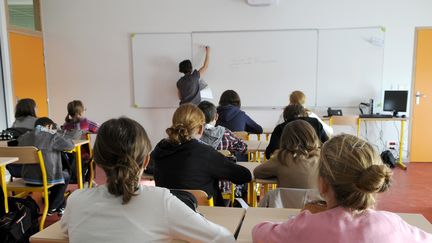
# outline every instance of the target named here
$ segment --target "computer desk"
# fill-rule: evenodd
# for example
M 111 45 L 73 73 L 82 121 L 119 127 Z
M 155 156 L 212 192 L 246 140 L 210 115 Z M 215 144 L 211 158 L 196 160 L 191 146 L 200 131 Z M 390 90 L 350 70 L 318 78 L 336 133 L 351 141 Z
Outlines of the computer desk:
M 389 122 L 393 122 L 397 121 L 400 122 L 401 126 L 400 138 L 399 145 L 399 159 L 397 162 L 397 166 L 398 166 L 403 169 L 406 170 L 406 166 L 403 162 L 402 158 L 403 154 L 403 145 L 404 133 L 405 123 L 408 119 L 407 117 L 401 118 L 402 117 L 382 118 L 364 118 L 358 117 L 357 124 L 357 137 L 360 137 L 361 122 Z M 323 117 L 322 120 L 327 123 L 330 123 L 330 117 Z
M 360 131 L 361 124 L 362 120 L 364 122 L 392 122 L 399 121 L 401 126 L 399 146 L 399 160 L 397 161 L 397 165 L 401 168 L 405 170 L 406 170 L 406 166 L 403 162 L 402 155 L 403 157 L 403 145 L 404 133 L 405 121 L 409 120 L 406 117 L 402 118 L 397 117 L 389 118 L 361 118 L 359 117 L 358 121 L 357 130 Z

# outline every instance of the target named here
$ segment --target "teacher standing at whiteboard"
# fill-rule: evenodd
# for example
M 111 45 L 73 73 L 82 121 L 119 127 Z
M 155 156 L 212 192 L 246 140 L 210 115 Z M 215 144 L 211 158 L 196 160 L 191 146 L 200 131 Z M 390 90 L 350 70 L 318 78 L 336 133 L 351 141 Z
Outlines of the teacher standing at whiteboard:
M 201 102 L 201 98 L 200 91 L 208 85 L 202 80 L 200 78 L 206 71 L 208 67 L 209 59 L 210 47 L 205 45 L 205 51 L 206 51 L 204 63 L 202 67 L 197 70 L 193 70 L 191 60 L 185 60 L 179 63 L 179 71 L 185 75 L 177 81 L 178 96 L 180 100 L 180 105 L 187 103 L 191 103 L 197 105 Z

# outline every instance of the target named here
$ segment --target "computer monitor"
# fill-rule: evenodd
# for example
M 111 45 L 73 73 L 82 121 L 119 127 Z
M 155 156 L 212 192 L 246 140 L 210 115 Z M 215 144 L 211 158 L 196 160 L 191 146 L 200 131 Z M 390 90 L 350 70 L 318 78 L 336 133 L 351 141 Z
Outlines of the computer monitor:
M 392 91 L 394 90 L 390 91 L 385 91 L 384 96 L 384 106 L 383 110 L 386 111 L 391 111 L 393 112 L 393 116 L 397 117 L 399 111 L 400 112 L 406 112 L 407 106 L 408 91 L 404 90 Z

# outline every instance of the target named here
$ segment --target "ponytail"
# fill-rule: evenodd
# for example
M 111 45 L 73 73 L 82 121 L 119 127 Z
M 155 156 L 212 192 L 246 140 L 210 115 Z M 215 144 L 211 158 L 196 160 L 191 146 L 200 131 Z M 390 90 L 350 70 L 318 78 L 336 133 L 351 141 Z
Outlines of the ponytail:
M 173 125 L 165 130 L 168 136 L 169 141 L 174 144 L 181 144 L 186 142 L 192 139 L 194 134 L 196 133 L 196 128 L 205 124 L 205 117 L 202 111 L 196 106 L 192 104 L 184 104 L 179 107 L 175 112 L 172 119 Z
M 143 162 L 148 155 L 151 149 L 150 141 L 143 127 L 135 121 L 128 118 L 123 117 L 118 119 L 112 119 L 102 124 L 98 132 L 94 147 L 94 157 L 95 161 L 105 172 L 107 176 L 107 186 L 109 193 L 122 197 L 122 203 L 127 204 L 136 193 L 139 186 L 141 173 L 143 169 Z

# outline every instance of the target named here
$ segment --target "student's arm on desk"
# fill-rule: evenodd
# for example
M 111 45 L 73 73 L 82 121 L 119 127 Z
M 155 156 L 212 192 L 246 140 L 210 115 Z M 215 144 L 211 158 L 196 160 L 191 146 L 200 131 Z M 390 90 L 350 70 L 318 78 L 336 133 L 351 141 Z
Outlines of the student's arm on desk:
M 166 225 L 169 225 L 170 235 L 172 239 L 183 240 L 190 242 L 218 242 L 222 243 L 227 242 L 235 242 L 233 235 L 225 228 L 209 221 L 199 214 L 193 211 L 177 198 L 172 195 L 165 197 L 166 218 L 167 220 Z
M 236 184 L 242 184 L 248 182 L 252 180 L 252 176 L 249 170 L 245 167 L 238 165 L 234 163 L 228 159 L 223 155 L 215 150 L 210 152 L 212 153 L 211 157 L 211 161 L 207 161 L 207 165 L 206 167 L 209 172 L 212 176 L 214 178 L 225 180 L 228 180 Z
M 245 131 L 249 132 L 250 133 L 258 134 L 262 134 L 263 130 L 263 128 L 253 120 L 245 113 L 246 124 Z
M 73 149 L 74 149 L 75 146 L 72 140 L 73 139 L 66 138 L 57 134 L 56 133 L 54 138 L 53 145 L 53 150 L 60 151 L 69 151 Z

